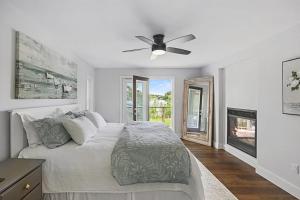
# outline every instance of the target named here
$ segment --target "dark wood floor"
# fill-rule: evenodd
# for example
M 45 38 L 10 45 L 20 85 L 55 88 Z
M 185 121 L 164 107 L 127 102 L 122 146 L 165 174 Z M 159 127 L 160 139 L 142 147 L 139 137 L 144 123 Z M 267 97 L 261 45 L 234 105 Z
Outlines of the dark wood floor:
M 217 150 L 213 148 L 190 142 L 184 141 L 185 144 L 198 159 L 228 188 L 238 199 L 243 200 L 293 200 L 297 199 L 265 179 L 255 173 L 255 169 L 232 155 L 223 150 Z

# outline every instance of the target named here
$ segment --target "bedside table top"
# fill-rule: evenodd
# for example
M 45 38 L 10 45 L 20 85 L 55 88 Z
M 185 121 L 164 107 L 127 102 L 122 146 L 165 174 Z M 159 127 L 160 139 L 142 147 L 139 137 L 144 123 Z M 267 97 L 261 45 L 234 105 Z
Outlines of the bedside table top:
M 0 178 L 4 178 L 4 179 L 0 184 L 0 193 L 7 189 L 9 187 L 17 182 L 28 174 L 32 171 L 40 166 L 46 160 L 38 159 L 8 159 L 8 160 L 1 162 L 0 163 Z

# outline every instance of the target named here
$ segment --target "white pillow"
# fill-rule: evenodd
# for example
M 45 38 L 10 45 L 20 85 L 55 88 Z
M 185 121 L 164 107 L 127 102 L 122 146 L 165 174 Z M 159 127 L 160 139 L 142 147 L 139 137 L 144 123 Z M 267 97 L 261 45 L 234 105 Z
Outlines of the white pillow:
M 23 125 L 23 126 L 25 130 L 28 142 L 29 147 L 35 147 L 42 144 L 42 142 L 38 134 L 35 129 L 30 122 L 37 120 L 39 120 L 38 119 L 29 115 L 25 114 L 20 114 L 19 117 L 20 115 Z
M 96 112 L 87 112 L 86 116 L 98 129 L 102 127 L 105 127 L 107 124 L 103 117 L 98 113 Z
M 42 144 L 42 141 L 35 129 L 31 124 L 31 122 L 36 120 L 48 117 L 49 118 L 56 117 L 64 114 L 63 113 L 61 110 L 62 109 L 56 109 L 54 112 L 49 115 L 45 116 L 41 113 L 37 113 L 37 114 L 33 116 L 23 113 L 18 113 L 18 114 L 20 117 L 23 124 L 23 126 L 25 130 L 29 147 L 35 147 Z
M 63 124 L 65 128 L 68 132 L 72 138 L 76 143 L 81 145 L 82 144 L 86 142 L 89 139 L 96 135 L 97 131 L 97 129 L 91 121 L 87 118 L 83 116 L 84 117 L 81 117 L 73 119 L 67 119 L 67 118 L 63 120 Z

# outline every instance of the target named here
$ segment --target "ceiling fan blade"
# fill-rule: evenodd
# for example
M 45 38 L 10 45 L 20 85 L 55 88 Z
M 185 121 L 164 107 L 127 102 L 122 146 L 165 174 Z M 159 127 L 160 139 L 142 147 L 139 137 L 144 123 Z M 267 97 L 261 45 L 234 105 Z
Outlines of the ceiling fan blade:
M 171 47 L 167 47 L 166 50 L 168 52 L 179 54 L 187 55 L 191 53 L 192 52 L 187 50 Z
M 182 36 L 177 38 L 172 39 L 164 43 L 172 42 L 170 41 L 175 41 L 175 40 L 179 42 L 186 42 L 196 39 L 196 38 L 193 34 L 189 34 L 189 35 Z
M 150 39 L 143 36 L 135 36 L 135 37 L 144 42 L 150 45 L 152 45 L 154 43 L 153 40 Z
M 155 60 L 158 56 L 152 53 L 150 59 L 151 60 Z
M 133 52 L 143 50 L 148 49 L 150 48 L 141 48 L 137 49 L 134 49 L 121 51 L 124 52 Z

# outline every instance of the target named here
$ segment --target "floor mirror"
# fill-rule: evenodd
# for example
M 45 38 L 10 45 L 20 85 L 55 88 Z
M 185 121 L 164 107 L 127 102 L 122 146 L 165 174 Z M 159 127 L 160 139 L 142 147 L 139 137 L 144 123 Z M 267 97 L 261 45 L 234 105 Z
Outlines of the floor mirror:
M 210 146 L 212 145 L 212 139 L 213 117 L 213 77 L 209 76 L 204 77 L 200 77 L 187 80 L 184 81 L 184 94 L 183 117 L 183 121 L 182 125 L 183 133 L 182 138 L 190 141 Z

